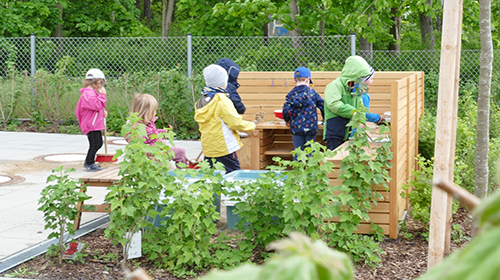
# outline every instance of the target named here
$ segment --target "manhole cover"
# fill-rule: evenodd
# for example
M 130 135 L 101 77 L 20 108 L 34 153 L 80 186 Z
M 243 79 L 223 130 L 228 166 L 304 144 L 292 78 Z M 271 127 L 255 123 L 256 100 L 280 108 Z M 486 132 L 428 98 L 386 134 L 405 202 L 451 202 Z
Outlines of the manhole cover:
M 129 143 L 124 139 L 117 139 L 113 140 L 108 140 L 108 144 L 118 145 L 122 145 L 125 146 Z
M 34 159 L 34 160 L 44 162 L 62 163 L 67 162 L 82 162 L 86 159 L 86 154 L 72 153 L 64 153 L 62 154 L 52 154 L 39 156 L 35 158 Z
M 2 186 L 11 185 L 17 183 L 22 182 L 26 179 L 24 177 L 13 175 L 0 174 L 0 186 Z

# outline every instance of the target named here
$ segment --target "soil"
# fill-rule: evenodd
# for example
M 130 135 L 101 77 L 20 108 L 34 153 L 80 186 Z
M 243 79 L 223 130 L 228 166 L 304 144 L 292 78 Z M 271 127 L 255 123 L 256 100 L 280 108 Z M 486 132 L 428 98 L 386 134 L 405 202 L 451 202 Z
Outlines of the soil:
M 1 274 L 0 277 L 11 273 L 14 277 L 33 279 L 124 279 L 124 274 L 120 265 L 114 260 L 105 257 L 114 253 L 121 257 L 122 249 L 112 245 L 110 241 L 105 238 L 103 229 L 99 229 L 78 239 L 77 242 L 87 243 L 83 253 L 86 254 L 82 262 L 63 261 L 61 265 L 55 259 L 42 255 Z M 397 239 L 386 239 L 379 244 L 383 252 L 380 256 L 381 262 L 374 267 L 363 264 L 356 264 L 356 279 L 413 279 L 426 272 L 427 266 L 428 243 L 423 235 L 426 231 L 424 226 L 412 219 L 411 215 L 406 215 L 406 230 L 401 230 Z M 469 212 L 461 208 L 453 216 L 452 224 L 459 225 L 459 230 L 452 233 L 451 251 L 462 247 L 470 237 L 471 227 Z M 144 269 L 152 279 L 181 279 L 175 277 L 168 271 L 164 269 L 158 269 L 153 263 L 148 261 L 144 258 L 134 259 L 134 267 L 138 266 Z M 0 172 L 6 173 L 19 174 L 19 169 L 31 172 L 48 168 L 41 163 L 25 162 L 27 163 L 18 163 L 12 166 L 0 165 Z M 15 131 L 25 131 L 38 132 L 34 128 L 27 125 Z M 43 132 L 58 132 L 57 130 L 51 131 L 46 130 Z
M 99 229 L 78 239 L 77 242 L 87 243 L 83 252 L 85 256 L 82 262 L 74 262 L 64 261 L 60 265 L 56 259 L 41 255 L 27 262 L 0 275 L 1 277 L 12 272 L 18 278 L 55 279 L 77 279 L 81 280 L 100 279 L 126 279 L 121 266 L 116 259 L 106 258 L 113 254 L 122 256 L 122 247 L 117 247 L 104 237 L 104 229 Z M 427 269 L 427 260 L 428 244 L 423 235 L 425 228 L 408 215 L 406 219 L 407 229 L 396 239 L 387 238 L 379 244 L 383 252 L 380 256 L 381 262 L 374 267 L 363 264 L 357 264 L 355 268 L 355 275 L 357 280 L 378 279 L 414 279 L 423 274 Z M 453 216 L 453 223 L 460 226 L 461 239 L 452 238 L 451 249 L 453 251 L 465 245 L 470 236 L 470 221 L 468 212 L 462 208 Z M 152 279 L 183 279 L 175 277 L 165 269 L 160 269 L 143 257 L 134 260 L 130 266 L 139 267 L 145 270 Z M 33 272 L 37 274 L 28 273 Z

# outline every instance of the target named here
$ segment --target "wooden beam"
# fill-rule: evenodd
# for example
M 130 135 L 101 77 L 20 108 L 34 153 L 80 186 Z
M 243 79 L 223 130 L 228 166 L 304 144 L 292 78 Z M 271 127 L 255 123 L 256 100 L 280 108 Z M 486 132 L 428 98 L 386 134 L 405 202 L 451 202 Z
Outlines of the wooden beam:
M 444 180 L 453 181 L 454 158 L 455 153 L 456 133 L 456 125 L 458 97 L 458 88 L 460 64 L 463 0 L 445 0 L 443 12 L 443 26 L 438 97 L 435 150 L 434 173 L 434 181 Z M 451 211 L 449 211 L 451 200 L 451 196 L 441 189 L 434 186 L 432 192 L 431 215 L 429 239 L 428 268 L 433 267 L 443 260 L 447 244 L 450 244 L 446 240 L 450 238 L 447 226 L 451 218 Z

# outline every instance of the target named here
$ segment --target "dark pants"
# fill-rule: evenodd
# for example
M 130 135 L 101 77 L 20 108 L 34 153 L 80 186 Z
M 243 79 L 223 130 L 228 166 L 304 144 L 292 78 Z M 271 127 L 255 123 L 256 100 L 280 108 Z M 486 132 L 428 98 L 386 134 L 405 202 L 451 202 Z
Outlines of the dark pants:
M 219 157 L 205 157 L 205 160 L 208 160 L 209 163 L 211 168 L 213 168 L 213 164 L 212 159 L 223 164 L 226 170 L 226 174 L 228 174 L 236 170 L 241 170 L 238 158 L 236 152 L 231 153 L 233 154 L 229 154 L 225 156 Z M 215 196 L 215 201 L 216 211 L 220 213 L 220 209 L 221 205 L 220 198 L 216 193 Z
M 311 140 L 315 141 L 316 135 L 292 135 L 292 139 L 295 149 L 300 148 L 300 150 L 304 150 L 304 148 L 310 145 L 304 145 Z M 297 156 L 295 154 L 294 156 L 294 160 L 297 160 Z
M 327 138 L 326 141 L 327 148 L 330 150 L 334 150 L 344 143 L 345 141 L 345 140 L 334 138 Z
M 223 164 L 225 168 L 226 172 L 226 174 L 228 174 L 236 170 L 241 170 L 240 165 L 236 151 L 232 153 L 221 157 L 205 157 L 205 160 L 208 160 L 209 163 L 211 168 L 213 168 L 212 158 L 213 159 L 215 160 L 215 162 L 219 162 Z
M 89 147 L 85 162 L 86 165 L 91 165 L 96 162 L 95 161 L 96 154 L 99 149 L 103 146 L 103 141 L 101 131 L 90 131 L 87 135 L 89 143 Z

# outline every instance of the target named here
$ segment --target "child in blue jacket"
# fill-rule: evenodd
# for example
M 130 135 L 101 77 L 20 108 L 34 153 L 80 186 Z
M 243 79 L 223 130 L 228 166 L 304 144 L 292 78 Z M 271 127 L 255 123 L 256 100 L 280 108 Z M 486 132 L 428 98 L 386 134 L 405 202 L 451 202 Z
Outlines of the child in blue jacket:
M 303 150 L 307 142 L 311 140 L 314 141 L 318 132 L 318 121 L 317 110 L 319 108 L 324 118 L 324 101 L 318 93 L 308 85 L 312 83 L 311 73 L 310 70 L 304 67 L 299 67 L 294 72 L 294 83 L 297 85 L 287 94 L 285 102 L 283 106 L 283 118 L 290 127 L 291 130 L 294 147 Z

